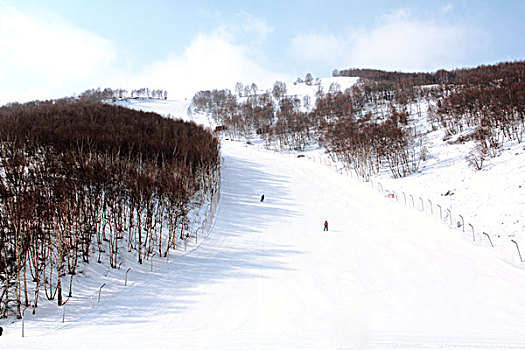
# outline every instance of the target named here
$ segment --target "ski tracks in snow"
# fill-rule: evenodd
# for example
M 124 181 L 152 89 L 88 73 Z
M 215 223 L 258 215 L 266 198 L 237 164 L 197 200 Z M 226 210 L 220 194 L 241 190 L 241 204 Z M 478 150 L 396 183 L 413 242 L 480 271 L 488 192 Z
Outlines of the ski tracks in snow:
M 388 201 L 371 189 L 308 160 L 281 156 L 256 150 L 237 142 L 223 141 L 224 162 L 221 200 L 212 232 L 195 250 L 173 261 L 140 283 L 91 310 L 80 320 L 47 336 L 27 338 L 2 338 L 9 349 L 90 349 L 104 347 L 135 349 L 173 347 L 184 349 L 470 349 L 525 348 L 525 273 L 495 257 L 492 251 L 471 244 L 437 221 Z M 323 232 L 323 221 L 328 219 L 330 231 Z M 263 193 L 266 201 L 259 201 Z

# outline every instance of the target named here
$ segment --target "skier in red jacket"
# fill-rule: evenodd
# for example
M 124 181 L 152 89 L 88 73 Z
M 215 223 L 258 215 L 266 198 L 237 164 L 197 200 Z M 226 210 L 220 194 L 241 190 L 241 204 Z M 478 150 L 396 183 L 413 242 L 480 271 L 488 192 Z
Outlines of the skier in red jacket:
M 322 231 L 328 231 L 328 223 L 325 219 L 324 226 L 324 230 Z

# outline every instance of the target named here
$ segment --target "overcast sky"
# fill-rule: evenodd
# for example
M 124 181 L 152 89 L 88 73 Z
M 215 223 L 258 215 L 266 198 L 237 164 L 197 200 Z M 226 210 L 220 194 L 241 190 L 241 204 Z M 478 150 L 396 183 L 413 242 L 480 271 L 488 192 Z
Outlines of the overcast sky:
M 64 97 L 92 88 L 105 87 L 130 89 L 144 87 L 167 90 L 171 99 L 191 98 L 196 90 L 218 88 L 233 88 L 236 82 L 247 84 L 254 82 L 261 88 L 269 88 L 277 79 L 290 83 L 309 72 L 315 77 L 329 77 L 334 69 L 357 68 L 372 68 L 402 71 L 434 71 L 525 59 L 525 1 L 454 0 L 450 1 L 324 0 L 235 1 L 105 0 L 0 0 L 0 103 Z

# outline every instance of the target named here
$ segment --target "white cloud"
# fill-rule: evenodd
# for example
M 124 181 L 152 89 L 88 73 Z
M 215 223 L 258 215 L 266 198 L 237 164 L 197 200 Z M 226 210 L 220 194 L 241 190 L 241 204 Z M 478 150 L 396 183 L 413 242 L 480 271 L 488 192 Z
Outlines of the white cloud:
M 349 60 L 354 66 L 362 66 L 409 71 L 432 71 L 443 67 L 448 68 L 455 68 L 467 56 L 469 51 L 474 49 L 473 45 L 476 41 L 476 31 L 469 26 L 459 23 L 454 24 L 443 22 L 436 22 L 417 20 L 405 12 L 400 12 L 389 17 L 387 21 L 383 22 L 371 31 L 366 33 L 362 33 L 354 43 Z
M 75 27 L 54 16 L 44 18 L 27 15 L 8 5 L 0 3 L 0 66 L 3 70 L 0 74 L 0 103 L 19 100 L 42 99 L 69 95 L 94 81 L 94 77 L 104 73 L 114 59 L 116 54 L 112 44 L 108 41 L 87 31 Z
M 323 64 L 330 69 L 336 68 L 361 67 L 408 71 L 431 71 L 442 68 L 455 68 L 467 59 L 470 54 L 477 51 L 484 45 L 480 30 L 464 22 L 450 23 L 444 19 L 424 19 L 416 17 L 410 10 L 402 9 L 394 12 L 385 14 L 379 18 L 371 28 L 349 28 L 343 33 L 332 33 L 300 34 L 295 36 L 291 42 L 291 53 L 299 63 Z
M 337 35 L 333 33 L 324 32 L 322 33 L 305 33 L 299 34 L 292 38 L 292 39 L 289 51 L 294 58 L 298 61 L 310 64 L 316 64 L 325 65 L 327 69 L 333 68 L 351 53 L 351 48 L 348 41 L 341 35 Z
M 270 88 L 276 80 L 293 80 L 289 76 L 274 73 L 262 67 L 257 61 L 261 56 L 260 46 L 273 29 L 264 22 L 247 13 L 237 13 L 236 21 L 219 26 L 213 32 L 197 35 L 182 53 L 174 53 L 144 67 L 133 68 L 118 66 L 119 58 L 113 43 L 104 38 L 71 25 L 52 13 L 28 15 L 9 5 L 4 4 L 0 1 L 0 83 L 0 105 L 7 102 L 57 98 L 79 93 L 89 88 L 106 87 L 131 89 L 143 87 L 167 90 L 170 98 L 191 98 L 197 90 L 229 88 L 233 90 L 236 83 L 250 84 L 254 81 L 261 89 Z
M 241 18 L 242 24 L 242 30 L 250 33 L 254 34 L 256 41 L 264 41 L 268 36 L 270 34 L 274 31 L 274 28 L 270 26 L 264 21 L 246 12 L 240 12 L 237 16 Z
M 449 3 L 447 4 L 442 7 L 442 11 L 445 12 L 449 12 L 453 10 L 454 9 L 454 5 L 451 3 Z
M 235 43 L 235 36 L 221 28 L 211 33 L 198 35 L 194 41 L 189 45 L 181 55 L 173 55 L 165 60 L 161 60 L 147 67 L 134 79 L 129 83 L 135 86 L 146 86 L 168 90 L 170 98 L 176 99 L 185 98 L 191 98 L 197 90 L 229 88 L 233 90 L 236 83 L 250 84 L 254 82 L 262 89 L 271 87 L 276 80 L 290 80 L 290 77 L 266 70 L 251 58 L 251 48 L 241 44 Z

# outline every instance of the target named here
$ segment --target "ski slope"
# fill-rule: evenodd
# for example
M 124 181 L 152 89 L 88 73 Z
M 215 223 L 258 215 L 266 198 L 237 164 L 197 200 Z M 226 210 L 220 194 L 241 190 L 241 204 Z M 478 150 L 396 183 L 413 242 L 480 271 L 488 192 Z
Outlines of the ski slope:
M 224 140 L 222 149 L 224 160 L 221 204 L 211 234 L 197 249 L 176 259 L 77 318 L 51 325 L 36 320 L 26 324 L 26 338 L 21 338 L 18 326 L 8 327 L 0 342 L 2 349 L 150 349 L 154 348 L 211 349 L 525 349 L 525 272 L 497 258 L 493 251 L 472 244 L 434 219 L 390 201 L 372 189 L 304 158 L 287 157 L 259 150 L 241 143 Z M 329 221 L 329 232 L 322 231 L 324 219 Z M 262 204 L 259 200 L 263 193 L 266 198 Z

